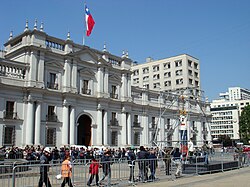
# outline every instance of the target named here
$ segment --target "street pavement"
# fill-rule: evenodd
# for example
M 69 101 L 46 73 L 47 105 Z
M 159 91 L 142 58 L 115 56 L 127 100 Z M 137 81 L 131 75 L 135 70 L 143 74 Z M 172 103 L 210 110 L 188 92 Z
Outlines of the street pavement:
M 137 186 L 144 186 L 165 187 L 250 187 L 250 167 L 246 167 L 238 169 L 237 169 L 221 172 L 210 174 L 201 175 L 193 176 L 188 176 L 182 177 L 172 180 L 162 180 L 152 183 L 147 183 L 137 184 Z

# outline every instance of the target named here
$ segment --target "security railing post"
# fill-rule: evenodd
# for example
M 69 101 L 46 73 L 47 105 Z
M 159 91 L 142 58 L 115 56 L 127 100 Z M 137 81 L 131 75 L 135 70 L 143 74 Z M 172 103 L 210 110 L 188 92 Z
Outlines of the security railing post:
M 198 171 L 197 160 L 197 155 L 195 158 L 195 165 L 196 171 L 196 175 L 198 175 Z
M 222 160 L 221 158 L 222 162 L 221 167 L 223 173 L 224 168 L 223 170 L 223 164 L 224 154 L 222 154 Z
M 119 183 L 121 179 L 121 166 L 120 168 L 121 161 L 118 161 L 119 165 Z
M 12 187 L 15 187 L 15 172 L 16 166 L 13 167 L 12 176 Z

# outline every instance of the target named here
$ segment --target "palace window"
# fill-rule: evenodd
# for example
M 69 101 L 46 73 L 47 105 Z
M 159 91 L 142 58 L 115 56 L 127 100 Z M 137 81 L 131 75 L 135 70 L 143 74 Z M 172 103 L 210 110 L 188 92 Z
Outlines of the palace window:
M 47 121 L 50 122 L 57 122 L 57 116 L 55 112 L 55 106 L 53 106 L 49 105 L 48 108 L 48 112 L 46 118 Z
M 140 132 L 135 132 L 134 135 L 134 145 L 139 146 L 140 144 Z
M 49 81 L 47 82 L 47 86 L 48 88 L 58 90 L 58 84 L 57 75 L 54 73 L 50 73 L 49 76 Z
M 118 135 L 117 131 L 112 131 L 111 134 L 111 145 L 114 146 L 118 146 Z
M 56 146 L 56 128 L 47 128 L 46 131 L 46 146 Z
M 16 132 L 15 131 L 15 126 L 4 126 L 3 131 L 3 145 L 15 145 Z
M 82 93 L 84 94 L 91 95 L 91 90 L 89 88 L 89 80 L 83 80 L 83 84 Z
M 12 101 L 6 101 L 6 111 L 4 113 L 4 118 L 7 119 L 12 119 L 16 118 L 16 113 L 14 113 L 14 102 Z
M 111 90 L 110 97 L 114 99 L 118 99 L 117 88 L 117 86 L 113 85 L 112 84 Z

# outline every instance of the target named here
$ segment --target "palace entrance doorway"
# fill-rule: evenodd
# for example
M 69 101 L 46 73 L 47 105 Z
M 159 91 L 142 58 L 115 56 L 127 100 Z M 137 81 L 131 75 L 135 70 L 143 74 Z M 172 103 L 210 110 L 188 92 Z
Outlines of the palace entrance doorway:
M 90 146 L 91 144 L 91 125 L 92 121 L 90 117 L 89 116 L 84 114 L 85 115 L 80 116 L 80 117 L 77 122 L 78 123 L 77 130 L 77 145 L 81 145 Z

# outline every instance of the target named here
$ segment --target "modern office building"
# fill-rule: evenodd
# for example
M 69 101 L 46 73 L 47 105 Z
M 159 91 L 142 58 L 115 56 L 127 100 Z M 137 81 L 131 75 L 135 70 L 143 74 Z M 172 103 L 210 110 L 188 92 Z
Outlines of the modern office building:
M 243 89 L 238 87 L 233 87 L 235 88 L 228 88 L 229 92 L 225 93 L 220 93 L 220 98 L 222 99 L 213 100 L 211 104 L 211 112 L 212 116 L 211 127 L 211 134 L 214 138 L 218 138 L 219 135 L 225 135 L 229 136 L 232 140 L 238 140 L 240 139 L 239 132 L 239 118 L 241 113 L 245 106 L 249 105 L 250 101 L 250 99 L 246 99 L 250 94 L 248 94 L 247 89 Z
M 229 87 L 228 90 L 228 92 L 222 93 L 220 93 L 220 98 L 223 98 L 230 101 L 239 100 L 249 100 L 250 98 L 250 90 L 248 89 L 246 89 L 238 87 Z
M 151 58 L 147 58 L 146 63 L 138 64 L 134 64 L 131 68 L 133 72 L 132 77 L 132 85 L 142 88 L 144 87 L 153 90 L 165 91 L 169 91 L 174 92 L 178 94 L 182 94 L 184 92 L 185 95 L 190 95 L 191 98 L 197 98 L 201 97 L 200 80 L 200 67 L 199 60 L 191 56 L 186 54 L 176 56 L 159 60 L 154 60 Z
M 180 100 L 178 95 L 151 90 L 136 86 L 132 86 L 131 79 L 131 67 L 132 61 L 125 52 L 119 57 L 108 52 L 105 46 L 103 50 L 98 50 L 82 45 L 77 44 L 72 41 L 69 32 L 65 40 L 51 36 L 44 32 L 42 25 L 39 30 L 36 26 L 30 31 L 27 22 L 24 32 L 16 36 L 11 33 L 9 39 L 5 44 L 5 48 L 0 59 L 0 132 L 1 136 L 0 145 L 11 146 L 40 145 L 51 146 L 72 145 L 82 145 L 122 147 L 132 145 L 137 146 L 142 145 L 151 146 L 154 139 L 164 145 L 173 145 L 179 142 L 179 113 L 184 107 L 188 114 L 188 138 L 196 136 L 197 146 L 201 146 L 203 142 L 211 140 L 209 128 L 210 105 L 206 102 L 189 99 Z M 178 62 L 184 65 L 183 58 L 188 58 L 187 62 L 192 70 L 194 84 L 199 86 L 199 74 L 197 60 L 183 54 Z

